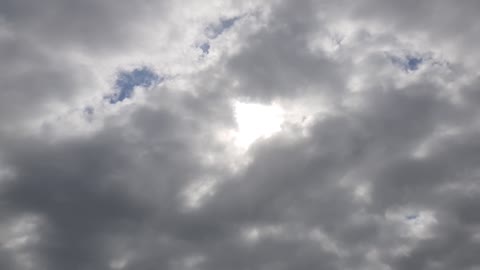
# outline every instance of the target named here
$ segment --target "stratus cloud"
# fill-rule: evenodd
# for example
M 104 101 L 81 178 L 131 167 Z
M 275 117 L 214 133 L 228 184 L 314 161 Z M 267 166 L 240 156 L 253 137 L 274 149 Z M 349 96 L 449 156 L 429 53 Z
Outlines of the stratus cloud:
M 119 1 L 5 1 L 0 4 L 0 115 L 0 269 L 427 269 L 478 269 L 480 246 L 479 122 L 477 118 L 479 101 L 478 54 L 473 45 L 480 29 L 474 1 L 420 1 L 260 1 L 255 4 L 231 2 Z M 252 108 L 278 108 L 282 115 L 281 124 L 274 124 L 275 132 L 253 138 L 240 152 L 232 135 L 250 119 L 238 124 L 238 102 Z M 251 123 L 258 123 L 263 115 L 250 115 Z

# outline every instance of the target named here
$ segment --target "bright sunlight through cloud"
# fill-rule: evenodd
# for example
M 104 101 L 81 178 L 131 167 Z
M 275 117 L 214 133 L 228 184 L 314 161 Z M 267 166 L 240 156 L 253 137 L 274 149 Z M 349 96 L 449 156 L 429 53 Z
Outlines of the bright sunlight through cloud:
M 266 105 L 240 102 L 236 101 L 234 105 L 235 113 L 235 117 L 237 124 L 237 130 L 235 134 L 235 144 L 242 148 L 247 148 L 259 138 L 267 138 L 281 130 L 281 126 L 284 121 L 283 109 L 276 105 Z

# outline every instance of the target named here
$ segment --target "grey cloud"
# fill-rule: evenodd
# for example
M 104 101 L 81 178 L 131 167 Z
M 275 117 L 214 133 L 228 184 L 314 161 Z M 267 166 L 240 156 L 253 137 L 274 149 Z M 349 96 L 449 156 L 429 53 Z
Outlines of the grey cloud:
M 0 51 L 1 66 L 0 85 L 1 90 L 0 97 L 0 118 L 4 121 L 9 121 L 4 124 L 9 125 L 14 124 L 15 119 L 23 120 L 41 112 L 52 110 L 48 106 L 53 102 L 65 102 L 69 101 L 81 91 L 91 90 L 97 79 L 93 73 L 85 66 L 79 65 L 67 58 L 63 58 L 44 50 L 36 44 L 30 44 L 27 39 L 19 37 L 13 37 L 4 39 L 0 38 L 0 43 L 3 47 Z
M 151 24 L 152 19 L 168 20 L 166 10 L 173 10 L 173 6 L 163 1 L 124 2 L 112 1 L 40 1 L 0 1 L 0 48 L 1 73 L 0 81 L 1 95 L 0 118 L 10 118 L 7 128 L 14 128 L 29 120 L 38 120 L 38 116 L 58 113 L 57 106 L 67 106 L 72 107 L 79 98 L 87 98 L 103 93 L 109 92 L 107 72 L 112 57 L 118 57 L 134 51 L 140 40 L 147 40 L 153 28 L 160 36 L 174 29 Z M 112 68 L 123 68 L 124 63 L 118 63 Z
M 274 8 L 270 19 L 265 27 L 247 39 L 243 50 L 229 59 L 227 65 L 228 69 L 227 77 L 239 81 L 238 92 L 248 97 L 264 101 L 283 96 L 295 96 L 307 90 L 324 94 L 340 94 L 344 89 L 339 72 L 340 66 L 320 52 L 312 52 L 308 45 L 308 38 L 312 31 L 322 29 L 322 21 L 316 18 L 312 5 L 302 3 L 287 3 Z
M 28 152 L 18 153 L 12 160 L 16 174 L 16 179 L 2 187 L 2 201 L 17 214 L 30 214 L 39 215 L 41 220 L 46 220 L 39 228 L 40 239 L 32 247 L 35 264 L 42 268 L 59 269 L 73 265 L 80 268 L 91 267 L 100 267 L 98 263 L 105 264 L 100 241 L 108 239 L 108 235 L 115 232 L 116 228 L 127 227 L 129 223 L 134 223 L 141 220 L 143 210 L 141 206 L 129 199 L 128 192 L 119 187 L 112 178 L 117 166 L 122 167 L 125 162 L 120 152 L 124 150 L 115 151 L 114 141 L 107 144 L 91 141 L 87 144 L 79 142 L 68 145 L 59 145 L 53 149 L 31 145 Z
M 59 48 L 67 47 L 78 50 L 89 50 L 96 49 L 106 52 L 106 50 L 116 50 L 135 41 L 135 36 L 140 37 L 137 26 L 143 23 L 148 23 L 152 16 L 164 17 L 166 6 L 164 1 L 138 1 L 134 3 L 127 1 L 84 1 L 80 2 L 70 1 L 12 1 L 7 0 L 0 3 L 3 17 L 7 25 L 14 29 L 19 35 L 26 35 L 29 39 L 34 38 L 44 44 Z
M 203 142 L 211 125 L 198 125 L 188 118 L 194 115 L 208 117 L 209 110 L 206 106 L 215 104 L 211 99 L 202 101 L 191 96 L 173 95 L 171 102 L 176 102 L 175 107 L 156 110 L 141 108 L 131 113 L 131 126 L 119 127 L 113 119 L 103 131 L 91 137 L 72 139 L 52 144 L 34 137 L 3 138 L 3 164 L 15 173 L 13 177 L 0 185 L 3 216 L 8 220 L 25 215 L 39 216 L 40 221 L 37 225 L 38 240 L 27 244 L 22 250 L 30 255 L 34 264 L 45 269 L 61 269 L 72 265 L 81 269 L 106 269 L 115 258 L 134 254 L 128 267 L 134 268 L 138 263 L 142 267 L 158 267 L 160 254 L 164 254 L 162 260 L 165 267 L 188 252 L 189 242 L 194 242 L 196 250 L 203 241 L 206 233 L 215 234 L 210 228 L 215 226 L 202 219 L 192 218 L 183 214 L 180 194 L 187 183 L 196 180 L 206 174 L 218 174 L 222 168 L 209 168 L 203 164 L 201 149 L 206 146 L 215 147 L 214 142 L 209 143 Z M 151 237 L 166 237 L 166 242 L 150 241 Z M 170 251 L 177 243 L 180 248 L 176 251 Z M 169 99 L 168 93 L 164 92 L 164 99 Z M 150 251 L 159 249 L 159 253 Z
M 448 67 L 435 67 L 427 63 L 415 72 L 406 73 L 394 67 L 381 49 L 387 45 L 398 51 L 406 42 L 400 40 L 414 28 L 434 37 L 447 40 L 449 32 L 435 26 L 436 16 L 418 17 L 428 9 L 429 1 L 397 3 L 396 12 L 378 1 L 364 1 L 355 5 L 338 4 L 328 1 L 279 1 L 264 4 L 270 11 L 263 27 L 249 32 L 238 25 L 240 48 L 232 54 L 225 53 L 220 60 L 169 80 L 145 93 L 145 100 L 131 99 L 132 103 L 91 105 L 101 126 L 91 132 L 49 138 L 47 132 L 23 133 L 15 129 L 0 133 L 0 266 L 9 270 L 24 269 L 30 260 L 34 269 L 409 269 L 477 269 L 479 262 L 479 196 L 478 172 L 479 150 L 477 81 L 471 66 L 459 60 L 470 57 L 458 52 Z M 152 19 L 150 7 L 168 7 L 166 3 L 65 3 L 49 2 L 32 9 L 20 6 L 27 2 L 2 2 L 2 15 L 22 34 L 12 39 L 0 38 L 7 46 L 0 49 L 2 75 L 0 121 L 5 125 L 31 119 L 52 102 L 72 99 L 86 94 L 96 73 L 80 66 L 73 58 L 61 60 L 44 47 L 56 42 L 79 49 L 89 40 L 103 49 L 119 41 L 124 25 L 134 21 L 141 24 Z M 328 112 L 312 111 L 310 124 L 286 123 L 278 134 L 256 141 L 245 154 L 232 153 L 231 143 L 221 136 L 225 130 L 236 128 L 232 99 L 257 100 L 267 103 L 287 100 L 301 107 L 304 100 L 316 100 L 317 96 L 328 97 Z M 329 23 L 341 22 L 345 19 L 356 21 L 363 29 L 336 51 L 310 50 L 309 43 L 315 36 L 330 35 Z M 216 180 L 213 190 L 196 209 L 185 208 L 185 190 L 193 183 L 199 183 L 206 179 Z M 363 20 L 394 25 L 397 32 L 371 33 Z M 456 24 L 479 24 L 467 13 Z M 43 41 L 42 33 L 50 41 L 40 44 L 26 44 L 26 37 Z M 441 2 L 434 8 L 439 12 L 453 8 L 450 3 Z M 475 3 L 461 2 L 456 10 L 471 10 Z M 470 38 L 457 35 L 459 51 Z M 354 77 L 362 82 L 355 91 L 348 85 Z M 21 220 L 31 218 L 30 229 L 21 229 Z M 49 12 L 59 11 L 62 15 L 50 17 Z M 233 170 L 230 163 L 243 163 Z M 71 15 L 72 25 L 63 24 Z M 72 13 L 84 10 L 88 16 Z M 439 48 L 420 48 L 424 52 Z M 84 32 L 98 25 L 94 32 Z M 92 57 L 101 55 L 93 49 Z
M 479 30 L 477 26 L 476 17 L 474 10 L 478 9 L 478 2 L 467 0 L 458 2 L 442 1 L 432 1 L 428 0 L 422 1 L 371 1 L 370 0 L 357 2 L 349 8 L 350 11 L 349 15 L 360 20 L 373 22 L 390 27 L 394 31 L 408 35 L 419 35 L 430 40 L 433 46 L 443 46 L 447 47 L 454 43 L 459 50 L 461 47 L 461 52 L 454 52 L 458 56 L 469 55 L 476 58 L 475 49 L 472 45 L 476 42 L 476 38 Z

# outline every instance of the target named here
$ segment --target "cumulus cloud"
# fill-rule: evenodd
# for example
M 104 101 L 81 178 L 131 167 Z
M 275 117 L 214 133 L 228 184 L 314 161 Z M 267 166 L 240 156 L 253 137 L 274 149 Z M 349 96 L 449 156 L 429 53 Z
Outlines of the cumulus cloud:
M 480 264 L 480 170 L 480 145 L 478 53 L 474 45 L 480 28 L 475 1 L 325 1 L 181 1 L 0 1 L 0 229 L 0 269 L 37 269 L 313 269 L 454 269 L 477 270 Z

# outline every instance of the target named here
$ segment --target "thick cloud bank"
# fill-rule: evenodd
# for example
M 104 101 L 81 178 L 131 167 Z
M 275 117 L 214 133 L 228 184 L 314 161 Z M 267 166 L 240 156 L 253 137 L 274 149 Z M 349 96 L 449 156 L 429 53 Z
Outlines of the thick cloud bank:
M 0 0 L 0 269 L 11 270 L 114 270 L 193 269 L 271 270 L 310 269 L 341 270 L 480 270 L 480 71 L 478 1 L 410 0 L 311 1 L 307 0 L 221 1 Z

